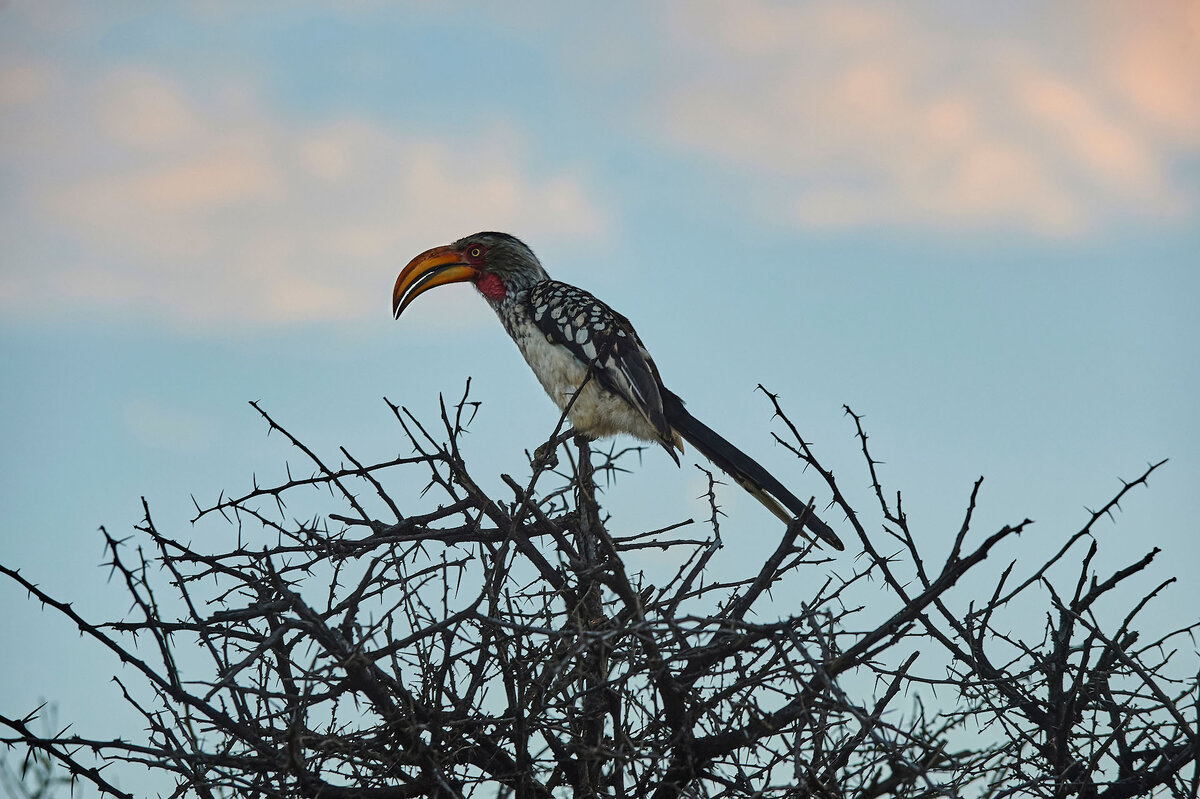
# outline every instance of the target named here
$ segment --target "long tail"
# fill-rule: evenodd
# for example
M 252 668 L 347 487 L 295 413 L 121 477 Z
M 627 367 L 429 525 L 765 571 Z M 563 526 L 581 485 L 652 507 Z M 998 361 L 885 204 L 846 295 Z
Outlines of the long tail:
M 790 523 L 808 510 L 806 504 L 802 502 L 758 463 L 688 412 L 679 398 L 667 390 L 663 396 L 665 417 L 672 428 L 716 466 L 732 478 L 785 523 Z M 839 551 L 844 550 L 844 545 L 832 530 L 812 513 L 807 513 L 804 526 L 823 541 Z

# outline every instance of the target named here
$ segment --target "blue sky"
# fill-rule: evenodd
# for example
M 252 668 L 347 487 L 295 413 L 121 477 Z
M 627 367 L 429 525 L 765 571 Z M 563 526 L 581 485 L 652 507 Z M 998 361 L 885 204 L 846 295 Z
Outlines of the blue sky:
M 567 4 L 319 3 L 100 4 L 15 0 L 0 8 L 0 423 L 5 448 L 0 559 L 98 616 L 126 610 L 103 568 L 99 524 L 119 534 L 139 519 L 145 495 L 162 528 L 191 538 L 190 503 L 282 474 L 287 451 L 245 403 L 254 399 L 314 446 L 386 459 L 404 447 L 382 395 L 433 418 L 438 390 L 457 396 L 468 374 L 483 405 L 468 452 L 493 485 L 551 430 L 557 416 L 482 302 L 463 286 L 425 294 L 399 324 L 389 318 L 390 285 L 415 253 L 483 228 L 522 236 L 556 277 L 588 287 L 633 320 L 671 386 L 693 410 L 809 496 L 821 488 L 772 442 L 769 406 L 753 387 L 767 384 L 865 509 L 871 500 L 843 403 L 864 414 L 889 489 L 903 490 L 909 515 L 931 553 L 945 551 L 975 478 L 984 475 L 979 531 L 1031 516 L 1038 524 L 1000 559 L 1036 562 L 1151 460 L 1172 460 L 1102 533 L 1103 567 L 1122 566 L 1155 545 L 1166 550 L 1152 576 L 1181 578 L 1158 614 L 1165 624 L 1190 622 L 1200 601 L 1193 502 L 1200 479 L 1200 320 L 1200 10 L 1190 2 L 938 3 L 611 3 L 601 12 Z M 105 681 L 115 667 L 3 584 L 0 641 L 22 656 L 0 658 L 0 706 L 19 713 L 43 696 L 60 698 L 62 715 L 95 732 L 119 697 Z M 645 529 L 703 513 L 701 473 L 649 452 L 641 471 L 609 493 L 621 529 Z M 728 489 L 725 566 L 736 571 L 769 547 L 770 517 Z

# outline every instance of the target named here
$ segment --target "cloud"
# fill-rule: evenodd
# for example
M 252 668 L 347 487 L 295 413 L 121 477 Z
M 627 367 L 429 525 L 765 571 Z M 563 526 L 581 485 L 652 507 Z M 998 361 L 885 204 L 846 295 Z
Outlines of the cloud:
M 1097 66 L 1102 70 L 1105 80 L 1129 106 L 1131 112 L 1151 134 L 1194 147 L 1200 136 L 1200 32 L 1200 4 L 1186 0 L 1152 0 L 1135 6 L 1117 5 L 1107 17 L 1111 47 Z
M 1019 15 L 925 4 L 698 2 L 679 5 L 667 24 L 675 69 L 665 81 L 658 120 L 669 139 L 739 169 L 752 180 L 761 205 L 784 222 L 814 227 L 879 226 L 1031 230 L 1050 235 L 1075 235 L 1113 219 L 1188 218 L 1196 200 L 1172 175 L 1173 159 L 1196 156 L 1200 143 L 1200 7 L 1193 3 L 1158 0 L 1134 6 L 1112 3 L 1029 6 Z
M 17 245 L 0 272 L 0 302 L 10 311 L 87 308 L 155 316 L 190 325 L 262 325 L 357 318 L 369 310 L 386 313 L 392 279 L 407 260 L 421 250 L 479 229 L 508 229 L 538 238 L 603 236 L 608 224 L 581 176 L 568 172 L 540 176 L 528 164 L 521 134 L 499 123 L 458 139 L 440 140 L 363 119 L 341 118 L 319 124 L 286 121 L 264 111 L 253 89 L 225 86 L 191 94 L 150 68 L 122 68 L 89 79 L 53 80 L 53 70 L 36 64 L 0 66 L 0 99 L 9 112 L 0 124 L 0 169 L 15 178 L 0 231 Z M 435 297 L 413 313 L 446 316 Z M 49 252 L 66 249 L 70 256 L 52 260 Z

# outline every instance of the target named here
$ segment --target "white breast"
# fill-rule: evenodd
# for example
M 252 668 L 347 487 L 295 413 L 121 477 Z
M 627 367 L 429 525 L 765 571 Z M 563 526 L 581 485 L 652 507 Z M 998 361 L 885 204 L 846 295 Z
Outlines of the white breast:
M 594 374 L 584 388 L 580 397 L 572 406 L 568 418 L 576 430 L 594 438 L 626 433 L 647 441 L 658 441 L 659 437 L 650 422 L 623 398 L 603 388 Z M 587 366 L 563 347 L 548 341 L 540 331 L 531 325 L 514 338 L 522 354 L 544 388 L 560 410 L 565 409 L 587 375 Z

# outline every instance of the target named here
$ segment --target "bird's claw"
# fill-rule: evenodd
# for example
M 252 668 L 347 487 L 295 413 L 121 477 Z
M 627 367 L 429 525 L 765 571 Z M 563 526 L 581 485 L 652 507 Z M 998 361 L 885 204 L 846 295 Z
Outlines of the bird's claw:
M 535 469 L 553 469 L 558 465 L 559 461 L 557 451 L 557 441 L 546 442 L 536 448 L 533 455 L 532 464 Z

